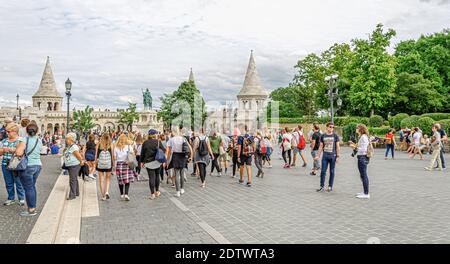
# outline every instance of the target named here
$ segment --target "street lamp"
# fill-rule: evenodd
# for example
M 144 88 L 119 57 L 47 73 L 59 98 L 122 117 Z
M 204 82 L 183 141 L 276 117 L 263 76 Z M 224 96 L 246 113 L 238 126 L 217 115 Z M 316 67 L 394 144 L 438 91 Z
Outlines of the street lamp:
M 70 103 L 71 91 L 72 83 L 69 78 L 68 78 L 66 82 L 65 83 L 66 93 L 65 93 L 67 97 L 67 119 L 66 130 L 66 134 L 67 134 L 69 129 L 70 115 Z
M 78 133 L 77 132 L 78 136 L 78 140 L 80 143 L 81 138 L 81 134 L 80 123 L 80 117 L 78 114 L 77 119 Z
M 19 94 L 17 94 L 16 97 L 17 100 L 16 101 L 17 106 L 16 104 L 16 110 L 18 110 L 19 114 L 19 122 L 21 119 L 21 108 L 19 108 Z
M 337 84 L 338 76 L 337 74 L 333 74 L 333 75 L 325 77 L 325 80 L 328 84 L 328 90 L 326 96 L 330 99 L 331 115 L 331 122 L 335 123 L 334 122 L 334 101 L 335 99 L 338 95 L 338 89 Z M 342 101 L 340 97 L 339 99 L 338 97 L 337 102 L 338 107 L 340 107 L 342 105 Z

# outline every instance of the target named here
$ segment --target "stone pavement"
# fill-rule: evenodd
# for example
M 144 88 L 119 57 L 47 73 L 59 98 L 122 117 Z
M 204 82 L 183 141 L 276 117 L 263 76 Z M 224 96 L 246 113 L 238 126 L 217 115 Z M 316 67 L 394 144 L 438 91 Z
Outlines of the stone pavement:
M 17 204 L 10 206 L 3 206 L 3 202 L 7 199 L 7 194 L 3 178 L 3 174 L 0 181 L 0 244 L 5 243 L 11 244 L 16 243 L 21 244 L 25 243 L 33 227 L 39 216 L 39 214 L 43 207 L 61 171 L 60 161 L 60 157 L 50 156 L 42 157 L 42 161 L 44 165 L 40 175 L 37 181 L 38 200 L 37 202 L 38 216 L 27 218 L 20 217 L 19 213 L 27 207 L 21 207 Z
M 405 153 L 397 153 L 398 159 L 384 161 L 383 150 L 376 150 L 376 155 L 369 164 L 369 172 L 371 200 L 359 200 L 353 197 L 363 189 L 357 169 L 356 160 L 350 156 L 350 149 L 344 147 L 341 163 L 337 165 L 334 189 L 332 193 L 315 193 L 319 183 L 319 176 L 309 176 L 309 169 L 298 167 L 290 169 L 281 169 L 282 163 L 274 152 L 272 169 L 265 169 L 266 173 L 264 179 L 254 178 L 252 188 L 238 184 L 237 180 L 226 177 L 207 176 L 207 189 L 201 189 L 197 178 L 189 176 L 185 194 L 178 198 L 172 197 L 176 190 L 165 184 L 161 184 L 165 191 L 159 199 L 153 201 L 146 199 L 149 193 L 148 182 L 135 182 L 130 189 L 130 202 L 119 201 L 117 182 L 113 176 L 111 184 L 111 201 L 100 202 L 100 217 L 82 218 L 81 243 L 302 243 L 365 243 L 370 242 L 393 243 L 450 243 L 450 172 L 427 172 L 422 169 L 429 161 L 410 160 Z M 308 168 L 313 163 L 308 153 Z M 450 155 L 446 154 L 446 159 L 450 162 Z M 257 173 L 253 166 L 253 176 Z

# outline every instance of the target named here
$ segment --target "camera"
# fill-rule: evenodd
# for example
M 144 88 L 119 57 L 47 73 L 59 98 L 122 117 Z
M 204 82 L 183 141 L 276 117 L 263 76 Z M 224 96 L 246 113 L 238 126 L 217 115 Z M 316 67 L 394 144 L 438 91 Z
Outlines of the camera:
M 354 143 L 352 144 L 356 144 L 356 140 L 355 136 L 350 136 L 350 138 L 349 142 Z M 354 148 L 351 154 L 352 157 L 355 157 L 358 151 L 356 147 L 355 150 Z

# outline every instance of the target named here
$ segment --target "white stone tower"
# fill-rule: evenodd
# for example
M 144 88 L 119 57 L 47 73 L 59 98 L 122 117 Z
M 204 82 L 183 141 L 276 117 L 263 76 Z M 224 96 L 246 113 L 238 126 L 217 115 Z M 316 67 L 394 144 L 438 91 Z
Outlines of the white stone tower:
M 261 129 L 261 122 L 264 120 L 258 120 L 259 116 L 263 113 L 266 102 L 268 97 L 268 93 L 263 89 L 259 76 L 256 69 L 256 65 L 253 54 L 253 51 L 251 51 L 249 62 L 243 86 L 241 90 L 237 96 L 238 101 L 237 118 L 238 126 L 247 125 L 249 131 L 254 131 L 257 129 Z
M 41 110 L 48 111 L 60 111 L 61 109 L 63 97 L 59 94 L 56 88 L 56 84 L 54 78 L 50 64 L 49 57 L 47 57 L 45 68 L 42 77 L 38 91 L 32 96 L 33 107 L 37 107 Z
M 195 83 L 194 76 L 192 68 L 190 68 L 190 72 L 188 81 L 191 81 Z

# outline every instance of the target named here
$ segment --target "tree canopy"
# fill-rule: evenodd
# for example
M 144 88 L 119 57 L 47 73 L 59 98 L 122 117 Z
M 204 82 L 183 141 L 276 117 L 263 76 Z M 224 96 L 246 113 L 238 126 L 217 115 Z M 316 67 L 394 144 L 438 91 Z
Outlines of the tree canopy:
M 437 112 L 450 112 L 450 106 L 450 30 L 446 29 L 441 32 L 421 37 L 417 40 L 407 40 L 399 42 L 394 48 L 393 55 L 388 51 L 396 32 L 392 29 L 384 29 L 382 24 L 378 24 L 372 33 L 365 39 L 354 39 L 349 43 L 335 44 L 328 49 L 318 54 L 312 53 L 299 60 L 295 67 L 296 73 L 291 83 L 286 87 L 278 88 L 271 93 L 271 99 L 280 101 L 280 117 L 298 117 L 304 115 L 312 115 L 321 110 L 328 110 L 331 102 L 327 96 L 328 85 L 324 78 L 335 73 L 339 76 L 337 84 L 339 95 L 343 103 L 337 114 L 344 115 L 363 115 L 368 116 L 376 114 L 384 116 L 405 112 L 412 114 L 419 114 L 432 111 Z
M 181 83 L 177 90 L 172 93 L 163 95 L 160 99 L 162 103 L 161 110 L 158 114 L 158 117 L 162 118 L 165 126 L 170 127 L 174 125 L 182 127 L 189 127 L 192 129 L 198 129 L 203 125 L 207 115 L 206 113 L 204 100 L 196 86 L 194 81 L 186 81 Z

